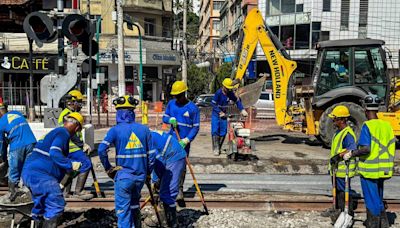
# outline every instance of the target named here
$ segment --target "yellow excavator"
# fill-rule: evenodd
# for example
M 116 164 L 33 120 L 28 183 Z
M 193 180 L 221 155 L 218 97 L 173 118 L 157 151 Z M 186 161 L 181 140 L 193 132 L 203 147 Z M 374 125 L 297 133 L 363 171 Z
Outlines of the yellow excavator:
M 318 54 L 312 75 L 308 78 L 299 78 L 296 71 L 297 63 L 291 59 L 281 43 L 265 23 L 258 9 L 252 9 L 245 18 L 243 29 L 244 36 L 241 45 L 241 52 L 238 59 L 235 78 L 237 84 L 241 81 L 258 42 L 262 48 L 270 67 L 273 89 L 276 119 L 277 124 L 290 131 L 299 131 L 310 135 L 314 135 L 323 142 L 326 146 L 330 146 L 331 140 L 335 130 L 332 122 L 327 116 L 336 105 L 345 105 L 349 108 L 351 115 L 349 123 L 358 135 L 362 125 L 366 119 L 364 111 L 361 105 L 361 100 L 369 93 L 376 94 L 385 101 L 378 117 L 391 123 L 396 135 L 400 136 L 400 112 L 397 107 L 400 102 L 400 83 L 389 76 L 386 63 L 386 54 L 383 48 L 384 41 L 371 39 L 360 39 L 325 41 L 317 43 Z M 243 87 L 238 91 L 243 102 L 249 106 L 255 103 L 267 78 L 263 77 L 254 83 Z

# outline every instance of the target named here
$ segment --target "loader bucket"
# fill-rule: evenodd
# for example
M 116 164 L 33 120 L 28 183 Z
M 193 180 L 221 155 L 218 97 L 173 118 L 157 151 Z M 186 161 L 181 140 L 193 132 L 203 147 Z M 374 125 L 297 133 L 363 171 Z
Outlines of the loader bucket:
M 263 76 L 256 82 L 245 86 L 238 89 L 237 94 L 240 98 L 244 108 L 247 108 L 253 106 L 258 100 L 260 96 L 261 92 L 266 80 L 266 76 Z

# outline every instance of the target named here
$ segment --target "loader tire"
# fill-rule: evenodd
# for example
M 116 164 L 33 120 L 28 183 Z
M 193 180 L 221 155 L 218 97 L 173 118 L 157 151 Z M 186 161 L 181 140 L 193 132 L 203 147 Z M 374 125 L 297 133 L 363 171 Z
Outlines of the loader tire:
M 337 129 L 335 128 L 332 120 L 327 115 L 332 112 L 333 108 L 339 105 L 345 105 L 349 110 L 351 115 L 348 121 L 349 126 L 351 126 L 357 137 L 357 139 L 360 134 L 361 128 L 363 123 L 367 120 L 364 110 L 360 105 L 350 102 L 342 102 L 333 105 L 326 109 L 321 116 L 319 123 L 319 136 L 317 137 L 326 147 L 330 148 L 333 136 Z

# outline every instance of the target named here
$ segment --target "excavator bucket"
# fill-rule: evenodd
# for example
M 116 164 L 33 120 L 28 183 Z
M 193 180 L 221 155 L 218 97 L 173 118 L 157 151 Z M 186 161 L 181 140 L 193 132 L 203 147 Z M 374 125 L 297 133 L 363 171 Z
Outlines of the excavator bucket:
M 245 86 L 238 89 L 237 94 L 240 98 L 244 108 L 247 108 L 253 106 L 258 100 L 260 96 L 263 87 L 265 83 L 266 79 L 267 76 L 264 76 L 261 78 L 256 82 Z

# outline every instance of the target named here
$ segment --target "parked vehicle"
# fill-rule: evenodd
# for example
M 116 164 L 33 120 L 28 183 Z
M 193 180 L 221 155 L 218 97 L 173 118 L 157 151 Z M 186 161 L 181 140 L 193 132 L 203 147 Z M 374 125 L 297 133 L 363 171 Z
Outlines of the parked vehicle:
M 275 116 L 274 109 L 274 105 L 273 94 L 272 90 L 267 90 L 262 92 L 261 93 L 260 97 L 258 100 L 255 104 L 254 106 L 256 107 L 257 113 L 256 118 L 274 118 Z
M 211 101 L 214 95 L 215 94 L 203 94 L 198 96 L 194 99 L 194 103 L 199 107 L 210 107 L 211 105 Z

